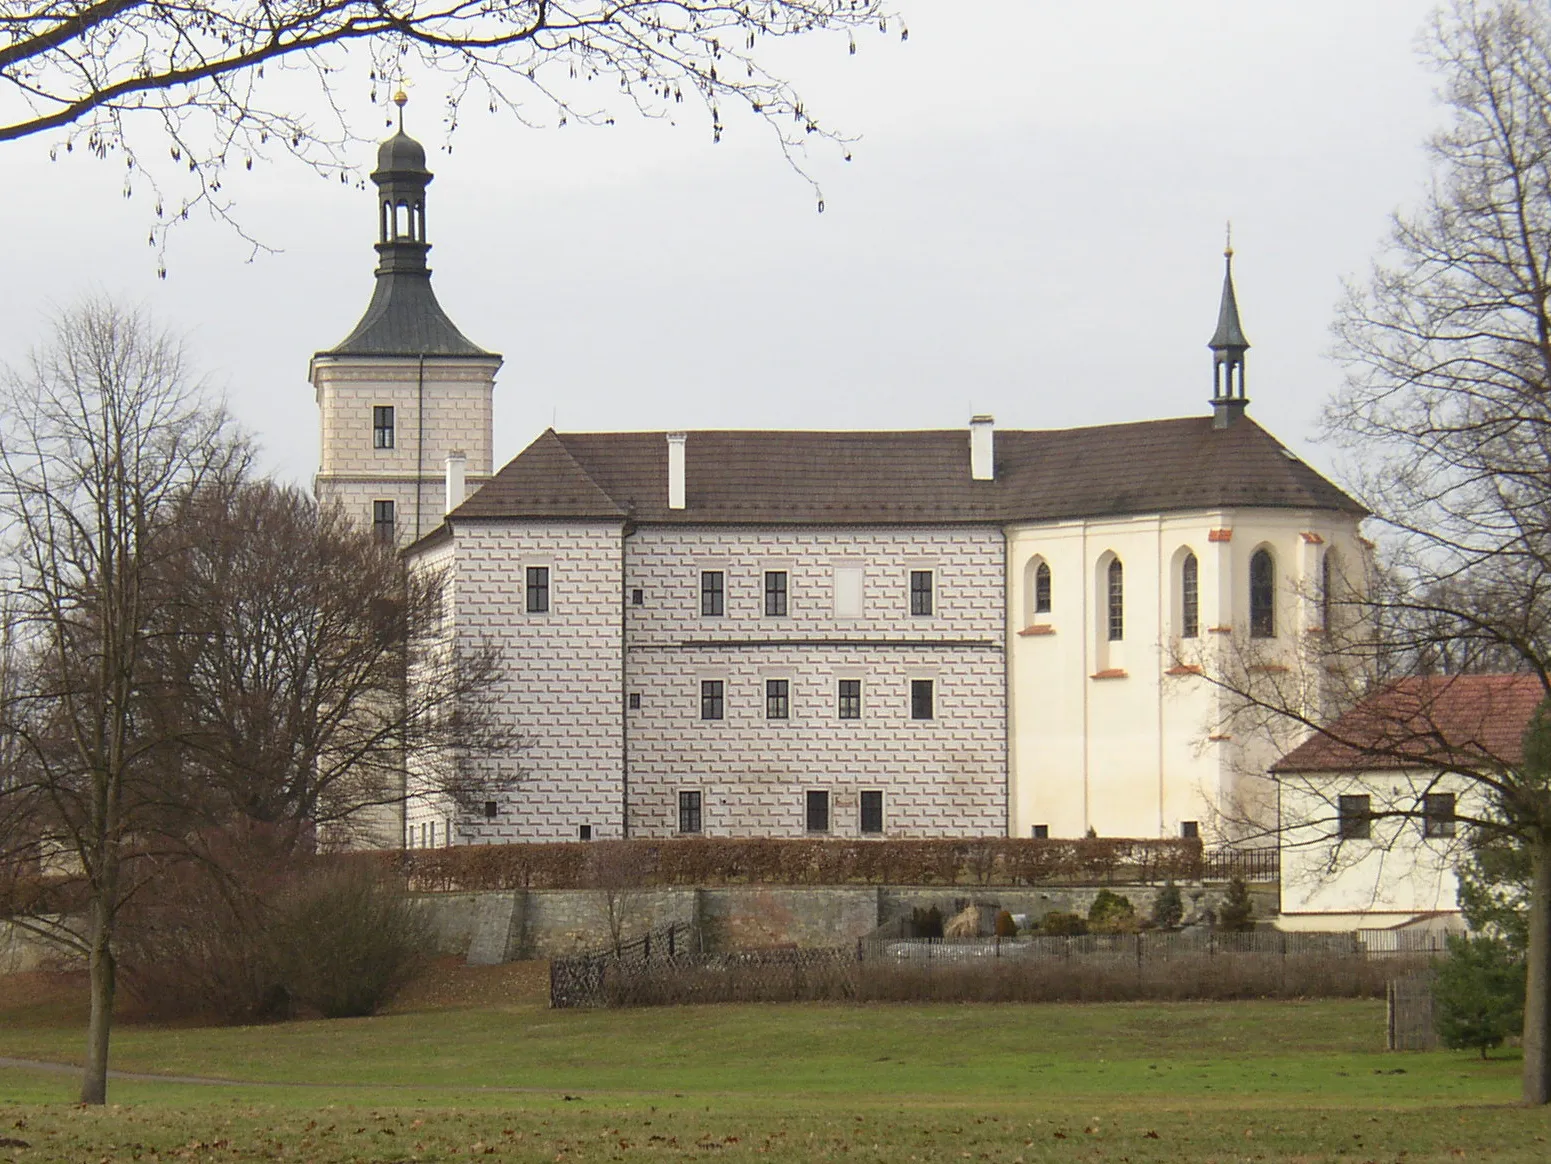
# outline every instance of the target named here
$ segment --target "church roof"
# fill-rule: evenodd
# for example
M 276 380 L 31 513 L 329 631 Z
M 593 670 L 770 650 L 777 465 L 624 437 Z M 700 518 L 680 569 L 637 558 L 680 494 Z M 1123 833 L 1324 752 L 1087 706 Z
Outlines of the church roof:
M 1523 761 L 1523 737 L 1539 704 L 1548 696 L 1539 675 L 1529 673 L 1408 677 L 1382 688 L 1282 758 L 1272 768 L 1278 772 L 1344 772 L 1444 767 L 1451 763 L 1463 766 L 1512 766 Z
M 686 508 L 669 509 L 667 440 L 664 432 L 557 433 L 549 429 L 452 514 L 452 520 L 592 517 L 679 524 L 914 524 L 1043 521 L 1233 507 L 1328 509 L 1361 516 L 1363 508 L 1248 419 L 1218 430 L 1208 416 L 1069 429 L 996 432 L 994 480 L 971 480 L 967 430 L 840 432 L 788 431 L 697 431 L 686 437 Z

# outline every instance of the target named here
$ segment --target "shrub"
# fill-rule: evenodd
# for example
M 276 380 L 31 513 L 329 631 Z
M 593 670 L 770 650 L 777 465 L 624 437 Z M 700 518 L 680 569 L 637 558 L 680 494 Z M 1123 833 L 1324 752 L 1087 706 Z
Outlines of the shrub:
M 1015 937 L 1019 929 L 1009 910 L 1000 910 L 996 916 L 995 923 L 995 936 L 1000 937 Z
M 1224 902 L 1216 914 L 1216 927 L 1229 932 L 1247 932 L 1254 929 L 1253 906 L 1246 883 L 1241 878 L 1235 877 L 1229 883 Z
M 1087 922 L 1078 914 L 1060 911 L 1053 911 L 1046 914 L 1040 923 L 1042 931 L 1047 935 L 1060 936 L 1073 936 L 1085 934 L 1088 930 Z
M 911 924 L 914 938 L 943 938 L 943 919 L 941 911 L 935 905 L 925 909 L 917 907 L 912 910 Z
M 1160 929 L 1168 930 L 1177 929 L 1183 920 L 1184 912 L 1183 898 L 1177 884 L 1170 878 L 1158 891 L 1154 900 L 1151 916 L 1152 922 Z
M 1107 889 L 1101 889 L 1093 901 L 1088 914 L 1088 926 L 1091 931 L 1099 933 L 1123 933 L 1134 932 L 1137 928 L 1137 921 L 1134 907 L 1128 898 Z
M 372 1015 L 426 967 L 433 937 L 427 915 L 373 867 L 359 862 L 341 863 L 299 884 L 279 906 L 275 929 L 281 964 L 281 979 L 289 993 L 329 1018 Z
M 1454 1049 L 1478 1049 L 1483 1059 L 1489 1049 L 1500 1046 L 1506 1037 L 1522 1028 L 1526 982 L 1524 965 L 1513 956 L 1504 940 L 1485 936 L 1449 936 L 1448 956 L 1434 963 L 1434 995 L 1438 1035 L 1445 1046 Z

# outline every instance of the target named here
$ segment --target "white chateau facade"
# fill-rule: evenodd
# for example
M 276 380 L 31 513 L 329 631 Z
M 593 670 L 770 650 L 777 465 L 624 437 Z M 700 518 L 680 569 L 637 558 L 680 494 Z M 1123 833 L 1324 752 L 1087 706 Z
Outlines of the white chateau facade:
M 493 475 L 489 407 L 500 358 L 467 341 L 436 304 L 426 265 L 424 150 L 400 132 L 379 150 L 380 259 L 372 305 L 349 338 L 311 363 L 323 428 L 317 489 L 404 546 L 413 567 L 446 572 L 446 633 L 463 645 L 494 644 L 504 671 L 498 698 L 529 744 L 507 761 L 522 779 L 472 816 L 431 798 L 411 799 L 403 826 L 409 846 L 691 834 L 758 836 L 1187 836 L 1227 819 L 1276 811 L 1267 755 L 1221 733 L 1220 695 L 1198 672 L 1218 652 L 1253 647 L 1267 659 L 1322 631 L 1320 589 L 1335 561 L 1361 562 L 1360 508 L 1246 416 L 1243 337 L 1228 264 L 1213 348 L 1216 378 L 1211 415 L 1069 430 L 997 432 L 991 417 L 974 417 L 966 431 L 545 433 Z

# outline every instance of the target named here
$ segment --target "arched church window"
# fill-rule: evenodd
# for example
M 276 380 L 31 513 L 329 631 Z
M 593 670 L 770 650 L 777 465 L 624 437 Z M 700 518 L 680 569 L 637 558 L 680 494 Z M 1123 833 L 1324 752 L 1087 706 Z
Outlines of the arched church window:
M 1198 561 L 1193 552 L 1187 552 L 1181 563 L 1180 582 L 1181 609 L 1180 638 L 1193 639 L 1199 636 L 1199 572 Z
M 1034 581 L 1034 614 L 1048 614 L 1051 610 L 1051 572 L 1047 562 L 1040 561 L 1036 567 Z
M 1271 553 L 1264 548 L 1255 552 L 1250 561 L 1249 596 L 1250 600 L 1250 630 L 1252 638 L 1274 638 L 1276 633 L 1275 612 L 1275 564 Z
M 1120 559 L 1114 557 L 1109 564 L 1107 572 L 1107 637 L 1109 641 L 1119 641 L 1123 639 L 1124 623 L 1124 590 L 1123 567 Z

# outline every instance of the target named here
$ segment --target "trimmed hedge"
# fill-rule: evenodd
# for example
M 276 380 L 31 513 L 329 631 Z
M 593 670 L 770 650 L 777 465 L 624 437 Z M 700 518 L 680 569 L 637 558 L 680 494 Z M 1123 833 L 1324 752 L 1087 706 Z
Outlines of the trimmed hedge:
M 590 858 L 602 844 L 637 849 L 642 886 L 775 885 L 1038 885 L 1126 881 L 1200 880 L 1203 850 L 1199 839 L 1029 838 L 934 839 L 873 841 L 818 839 L 726 838 L 677 838 L 645 840 L 463 846 L 380 854 L 418 891 L 468 892 L 516 889 L 595 889 L 597 862 Z

